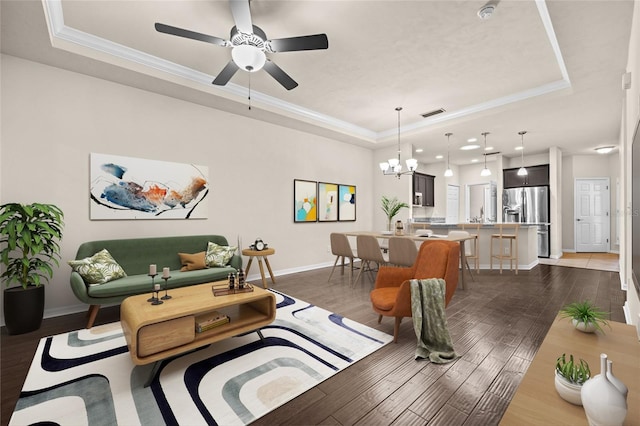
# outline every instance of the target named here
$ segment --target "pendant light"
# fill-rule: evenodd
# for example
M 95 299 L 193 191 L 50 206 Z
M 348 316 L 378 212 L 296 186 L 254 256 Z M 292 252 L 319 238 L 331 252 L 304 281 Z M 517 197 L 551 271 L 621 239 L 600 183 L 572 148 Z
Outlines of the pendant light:
M 484 136 L 484 151 L 485 149 L 484 156 L 484 167 L 482 170 L 480 175 L 483 177 L 486 177 L 491 175 L 491 171 L 487 168 L 487 155 L 486 150 L 487 152 L 487 147 L 486 136 L 491 133 L 487 132 L 482 132 L 484 133 L 480 133 Z
M 382 171 L 384 175 L 394 175 L 399 179 L 401 175 L 408 174 L 413 175 L 413 174 L 417 168 L 418 163 L 416 159 L 411 158 L 405 161 L 408 169 L 408 171 L 402 172 L 402 166 L 400 160 L 401 149 L 400 140 L 400 112 L 404 108 L 400 107 L 396 107 L 395 110 L 397 111 L 398 119 L 398 132 L 397 136 L 398 142 L 397 154 L 397 158 L 390 159 L 386 162 L 382 162 L 378 165 Z
M 520 176 L 525 176 L 529 174 L 524 166 L 524 145 L 523 141 L 524 135 L 528 132 L 526 131 L 521 131 L 517 133 L 521 136 L 521 168 L 518 170 L 517 175 Z
M 447 137 L 447 168 L 444 173 L 444 177 L 449 177 L 453 176 L 453 172 L 451 168 L 450 167 L 450 161 L 449 163 L 450 155 L 450 147 L 449 143 L 450 137 L 453 134 L 449 132 L 444 135 Z

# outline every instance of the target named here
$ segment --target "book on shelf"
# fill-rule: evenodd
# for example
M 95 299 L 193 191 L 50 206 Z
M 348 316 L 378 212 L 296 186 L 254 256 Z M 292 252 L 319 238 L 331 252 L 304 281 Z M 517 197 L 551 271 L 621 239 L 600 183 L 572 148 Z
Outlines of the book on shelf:
M 215 311 L 196 317 L 196 332 L 200 333 L 222 325 L 226 324 L 230 322 L 230 318 L 228 316 L 217 311 Z

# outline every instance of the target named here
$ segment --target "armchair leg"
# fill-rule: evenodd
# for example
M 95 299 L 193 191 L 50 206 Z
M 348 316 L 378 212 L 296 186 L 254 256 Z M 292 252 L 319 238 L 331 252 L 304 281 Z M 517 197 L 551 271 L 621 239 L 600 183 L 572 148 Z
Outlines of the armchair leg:
M 397 339 L 398 337 L 400 324 L 402 320 L 402 317 L 395 317 L 394 330 L 394 338 L 393 342 L 396 343 L 397 343 Z
M 90 307 L 87 313 L 88 319 L 88 320 L 86 328 L 88 329 L 92 328 L 92 327 L 94 323 L 99 309 L 100 309 L 100 305 L 90 305 Z

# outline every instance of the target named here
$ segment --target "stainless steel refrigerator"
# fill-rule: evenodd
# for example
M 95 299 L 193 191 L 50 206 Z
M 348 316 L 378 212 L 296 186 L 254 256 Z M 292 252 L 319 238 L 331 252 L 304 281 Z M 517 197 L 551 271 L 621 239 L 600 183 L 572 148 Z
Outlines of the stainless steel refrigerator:
M 503 222 L 517 222 L 537 225 L 538 245 L 538 257 L 549 257 L 550 253 L 550 226 L 549 219 L 550 215 L 549 186 L 538 186 L 534 187 L 526 187 L 503 189 Z

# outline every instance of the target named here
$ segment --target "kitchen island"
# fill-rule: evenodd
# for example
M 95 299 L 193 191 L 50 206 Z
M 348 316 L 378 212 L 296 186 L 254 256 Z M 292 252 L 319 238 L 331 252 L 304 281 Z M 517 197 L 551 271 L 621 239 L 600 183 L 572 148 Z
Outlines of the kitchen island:
M 538 264 L 538 247 L 537 224 L 521 224 L 518 233 L 518 270 L 530 270 Z M 473 224 L 465 223 L 464 226 L 473 225 L 479 225 L 478 233 L 479 255 L 480 269 L 490 269 L 490 253 L 491 235 L 498 233 L 497 223 L 485 223 Z M 424 228 L 432 230 L 434 234 L 441 235 L 446 235 L 449 231 L 462 229 L 462 224 L 440 223 L 411 222 L 409 230 L 412 234 L 418 232 Z M 464 229 L 472 234 L 476 234 L 476 229 Z M 494 269 L 498 269 L 499 265 L 494 258 Z

